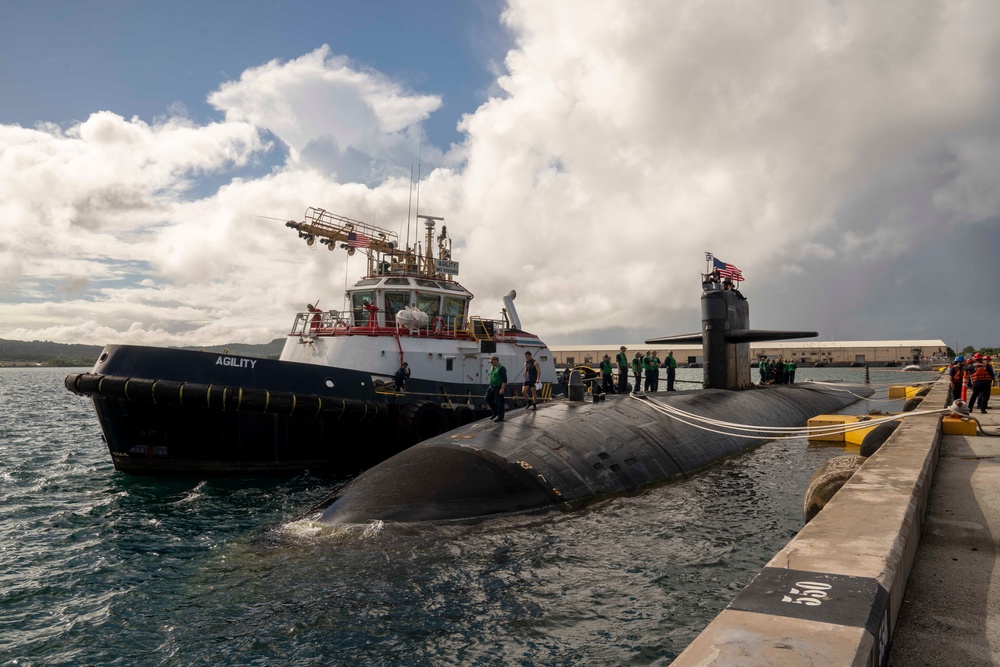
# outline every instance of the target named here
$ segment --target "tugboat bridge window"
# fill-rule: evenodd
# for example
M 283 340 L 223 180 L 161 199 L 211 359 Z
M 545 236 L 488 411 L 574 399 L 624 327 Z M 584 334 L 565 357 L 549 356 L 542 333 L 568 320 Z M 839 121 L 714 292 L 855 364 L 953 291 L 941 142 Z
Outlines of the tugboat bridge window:
M 390 292 L 386 291 L 384 296 L 385 302 L 385 316 L 386 326 L 395 322 L 395 318 L 397 313 L 409 305 L 409 292 Z M 391 278 L 386 281 L 387 282 L 398 279 Z
M 354 285 L 358 286 L 365 286 L 378 284 L 382 280 L 379 278 L 370 278 L 368 279 L 363 279 L 359 281 Z
M 449 297 L 445 297 L 443 314 L 447 322 L 449 327 L 460 328 L 460 324 L 464 322 L 464 318 L 466 301 L 464 298 Z
M 440 288 L 439 284 L 434 281 L 426 279 L 416 279 L 415 281 L 418 286 L 425 287 L 436 288 Z
M 440 307 L 440 297 L 436 294 L 419 294 L 417 298 L 417 308 L 428 315 L 431 318 L 438 314 Z
M 365 298 L 371 303 L 375 298 L 375 291 L 364 291 L 362 292 L 355 292 L 351 294 L 353 316 L 354 322 L 356 326 L 364 326 L 369 325 L 368 319 L 369 313 L 364 309 L 363 305 Z
M 385 278 L 385 285 L 410 285 L 408 278 L 395 277 Z

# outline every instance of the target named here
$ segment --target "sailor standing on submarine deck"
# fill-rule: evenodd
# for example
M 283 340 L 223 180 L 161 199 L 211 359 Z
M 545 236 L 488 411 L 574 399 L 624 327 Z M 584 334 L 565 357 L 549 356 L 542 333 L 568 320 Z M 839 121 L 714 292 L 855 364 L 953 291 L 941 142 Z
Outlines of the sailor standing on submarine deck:
M 643 359 L 641 353 L 637 351 L 632 360 L 632 369 L 634 378 L 633 393 L 638 394 L 640 392 L 643 364 Z
M 675 391 L 674 385 L 675 381 L 677 364 L 672 351 L 668 351 L 667 356 L 664 361 L 664 365 L 666 369 L 667 391 Z
M 525 409 L 537 410 L 537 389 L 536 385 L 539 381 L 540 375 L 540 367 L 538 361 L 534 360 L 530 351 L 524 351 L 525 358 L 524 381 L 522 387 L 522 395 L 527 399 L 531 393 L 531 402 Z
M 504 397 L 507 380 L 507 376 L 506 369 L 500 364 L 497 354 L 490 357 L 491 368 L 489 371 L 489 386 L 486 393 L 486 401 L 491 411 L 491 421 L 499 422 L 504 421 L 505 400 Z
M 618 368 L 618 381 L 617 392 L 622 394 L 626 393 L 628 380 L 629 361 L 626 354 L 626 346 L 622 345 L 616 357 L 616 360 Z

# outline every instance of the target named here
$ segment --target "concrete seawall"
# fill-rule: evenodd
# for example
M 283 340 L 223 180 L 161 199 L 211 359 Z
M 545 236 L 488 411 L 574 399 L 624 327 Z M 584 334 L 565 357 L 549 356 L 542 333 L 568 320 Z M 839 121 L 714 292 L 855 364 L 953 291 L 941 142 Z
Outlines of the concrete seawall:
M 870 458 L 810 523 L 764 567 L 755 578 L 671 664 L 683 667 L 698 665 L 883 665 L 903 599 L 903 594 L 921 537 L 921 525 L 936 464 L 941 436 L 940 414 L 906 418 L 877 453 Z M 921 403 L 924 409 L 943 407 L 947 403 L 948 383 L 941 379 Z

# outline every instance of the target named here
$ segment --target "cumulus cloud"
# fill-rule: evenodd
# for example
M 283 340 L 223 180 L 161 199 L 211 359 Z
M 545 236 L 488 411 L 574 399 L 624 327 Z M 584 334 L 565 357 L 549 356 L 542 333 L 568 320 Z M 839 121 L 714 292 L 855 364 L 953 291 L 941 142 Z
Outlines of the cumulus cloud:
M 952 4 L 931 2 L 892 6 L 857 3 L 786 2 L 768 5 L 713 3 L 598 3 L 569 12 L 559 3 L 512 2 L 504 18 L 519 40 L 498 83 L 507 92 L 466 117 L 469 157 L 463 180 L 467 203 L 479 203 L 484 226 L 476 228 L 474 247 L 491 247 L 512 235 L 517 246 L 556 253 L 545 263 L 532 256 L 533 273 L 524 277 L 543 305 L 521 309 L 560 333 L 578 338 L 581 324 L 596 316 L 637 324 L 638 330 L 691 328 L 671 326 L 671 310 L 695 302 L 701 251 L 708 250 L 740 266 L 753 281 L 747 287 L 767 290 L 790 260 L 810 259 L 798 307 L 831 322 L 816 303 L 838 288 L 834 279 L 849 271 L 882 282 L 890 260 L 910 261 L 953 223 L 995 221 L 1000 210 L 986 183 L 1000 175 L 995 159 L 998 79 L 991 63 L 998 42 L 997 9 L 987 3 Z M 774 321 L 789 314 L 762 303 L 764 319 Z M 555 301 L 567 312 L 546 318 Z M 911 335 L 913 329 L 901 323 L 897 336 Z
M 942 247 L 975 239 L 985 257 L 999 253 L 1000 79 L 994 60 L 1000 40 L 1000 4 L 920 0 L 902 5 L 788 0 L 773 3 L 596 1 L 538 2 L 511 0 L 502 20 L 514 40 L 489 99 L 460 122 L 465 141 L 448 152 L 421 144 L 420 125 L 444 103 L 433 91 L 413 91 L 322 47 L 293 60 L 265 62 L 207 95 L 225 120 L 196 126 L 179 107 L 151 124 L 99 111 L 71 128 L 0 126 L 0 336 L 98 343 L 117 341 L 180 344 L 265 341 L 281 333 L 308 300 L 339 308 L 343 287 L 363 271 L 358 257 L 307 248 L 281 224 L 313 205 L 402 232 L 410 197 L 409 169 L 422 150 L 427 165 L 420 187 L 420 211 L 446 217 L 461 267 L 459 279 L 476 293 L 475 312 L 498 315 L 501 295 L 515 287 L 522 321 L 551 343 L 634 340 L 695 329 L 704 250 L 742 268 L 757 327 L 818 329 L 829 338 L 935 338 L 959 344 L 961 314 L 977 303 L 942 298 L 940 319 L 924 312 L 955 276 L 956 265 L 936 266 Z M 249 178 L 230 175 L 275 149 L 262 137 L 273 137 L 288 148 L 287 162 L 267 175 Z M 195 195 L 192 188 L 208 174 L 225 181 L 215 192 Z M 996 315 L 977 318 L 985 333 L 998 330 Z M 994 260 L 979 280 L 1000 285 Z
M 378 72 L 358 70 L 345 56 L 332 56 L 327 45 L 301 57 L 285 63 L 274 60 L 244 72 L 238 81 L 228 82 L 209 96 L 209 102 L 224 113 L 228 121 L 248 122 L 271 131 L 289 146 L 289 165 L 319 167 L 336 175 L 341 182 L 356 180 L 379 182 L 392 173 L 408 173 L 408 167 L 420 153 L 419 124 L 442 104 L 440 96 L 412 94 Z M 429 146 L 428 162 L 433 165 L 441 160 L 441 152 Z

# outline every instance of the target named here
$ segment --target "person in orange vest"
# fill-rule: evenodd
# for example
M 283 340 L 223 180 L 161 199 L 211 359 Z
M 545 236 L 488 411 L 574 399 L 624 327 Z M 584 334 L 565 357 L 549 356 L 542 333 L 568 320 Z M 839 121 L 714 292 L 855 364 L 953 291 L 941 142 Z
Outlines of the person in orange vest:
M 320 327 L 322 310 L 310 303 L 307 306 L 308 312 L 313 314 L 310 323 L 310 331 L 317 331 Z
M 994 379 L 994 374 L 987 366 L 982 354 L 977 352 L 974 356 L 972 370 L 968 377 L 968 381 L 971 392 L 968 402 L 970 409 L 974 409 L 978 402 L 981 414 L 987 413 L 987 404 L 990 393 L 990 389 Z
M 379 309 L 377 305 L 367 299 L 363 299 L 363 307 L 367 312 L 368 320 L 367 325 L 374 329 L 378 325 L 377 316 Z
M 957 355 L 948 371 L 950 380 L 951 401 L 961 400 L 962 395 L 962 388 L 964 381 L 964 366 L 965 358 L 961 355 Z

